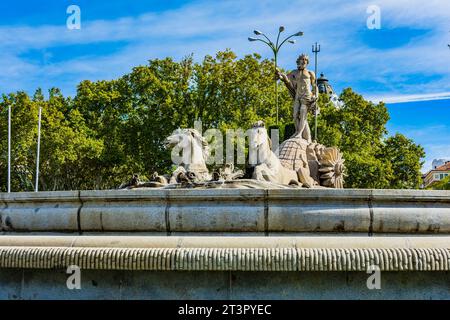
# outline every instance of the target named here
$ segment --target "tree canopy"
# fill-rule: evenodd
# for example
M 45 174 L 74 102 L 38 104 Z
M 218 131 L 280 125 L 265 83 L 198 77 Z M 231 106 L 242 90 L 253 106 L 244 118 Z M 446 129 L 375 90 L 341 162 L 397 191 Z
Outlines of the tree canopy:
M 443 179 L 439 181 L 432 184 L 429 188 L 429 189 L 438 190 L 450 190 L 450 176 L 448 176 Z
M 0 190 L 6 191 L 7 153 L 7 108 L 12 107 L 12 191 L 33 191 L 36 159 L 38 109 L 42 107 L 42 123 L 40 177 L 40 190 L 106 189 L 116 187 L 134 173 L 147 176 L 156 171 L 163 173 L 169 172 L 172 165 L 169 151 L 164 148 L 163 141 L 177 127 L 193 127 L 195 120 L 202 120 L 203 129 L 216 128 L 221 130 L 242 128 L 247 130 L 256 120 L 264 120 L 268 127 L 276 124 L 273 62 L 254 54 L 239 58 L 227 49 L 196 64 L 191 55 L 177 62 L 170 58 L 150 60 L 147 65 L 138 66 L 120 78 L 108 81 L 84 81 L 79 84 L 74 98 L 64 97 L 58 89 L 51 89 L 46 100 L 39 89 L 31 98 L 24 92 L 4 94 L 0 101 Z M 320 96 L 319 142 L 328 146 L 336 145 L 343 151 L 347 168 L 346 188 L 417 188 L 420 183 L 420 169 L 424 155 L 423 148 L 401 134 L 388 137 L 386 127 L 389 116 L 384 103 L 374 104 L 347 88 L 340 96 L 344 106 L 336 109 L 326 95 Z M 287 90 L 279 85 L 279 108 L 280 130 L 292 122 L 292 102 Z
M 318 122 L 318 141 L 328 146 L 338 146 L 343 153 L 347 170 L 347 175 L 345 187 L 354 188 L 392 188 L 396 189 L 417 188 L 421 185 L 421 174 L 420 169 L 423 164 L 422 159 L 425 155 L 424 149 L 400 133 L 387 137 L 386 123 L 389 119 L 389 115 L 384 103 L 377 104 L 364 100 L 362 96 L 357 94 L 350 89 L 345 89 L 340 96 L 343 105 L 340 109 L 333 106 L 325 94 L 320 97 L 321 112 Z

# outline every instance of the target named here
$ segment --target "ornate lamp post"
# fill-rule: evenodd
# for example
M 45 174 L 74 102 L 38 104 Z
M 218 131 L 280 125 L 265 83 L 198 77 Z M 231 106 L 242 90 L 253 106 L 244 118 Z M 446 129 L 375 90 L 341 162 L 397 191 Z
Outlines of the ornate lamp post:
M 283 44 L 287 42 L 294 44 L 296 40 L 291 40 L 291 38 L 304 35 L 302 31 L 298 32 L 287 37 L 280 42 L 280 34 L 286 29 L 280 25 L 279 30 L 275 44 L 263 33 L 257 30 L 254 30 L 254 34 L 257 36 L 261 36 L 265 38 L 265 40 L 260 38 L 250 37 L 247 39 L 251 42 L 256 41 L 260 41 L 264 43 L 270 47 L 274 55 L 275 72 L 277 68 L 277 61 L 278 53 Z M 278 79 L 275 79 L 275 85 L 276 107 L 276 122 L 278 126 L 279 117 L 278 94 Z

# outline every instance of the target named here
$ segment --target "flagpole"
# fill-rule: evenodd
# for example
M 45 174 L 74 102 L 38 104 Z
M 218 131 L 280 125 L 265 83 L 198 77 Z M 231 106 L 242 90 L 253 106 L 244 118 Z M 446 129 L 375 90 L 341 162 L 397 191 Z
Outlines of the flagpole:
M 39 176 L 39 169 L 40 151 L 40 145 L 41 127 L 41 121 L 42 107 L 39 107 L 38 127 L 38 135 L 37 148 L 36 167 L 36 175 L 35 188 L 35 192 L 38 192 Z
M 11 178 L 11 103 L 8 108 L 8 169 L 7 188 L 7 192 L 10 193 L 11 191 L 11 182 L 10 184 Z

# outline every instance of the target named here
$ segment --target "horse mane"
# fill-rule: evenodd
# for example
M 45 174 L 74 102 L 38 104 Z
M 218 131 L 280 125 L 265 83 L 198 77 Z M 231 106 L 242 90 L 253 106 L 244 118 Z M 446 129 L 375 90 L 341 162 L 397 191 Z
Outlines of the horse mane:
M 253 128 L 263 128 L 265 129 L 267 134 L 268 142 L 270 150 L 272 150 L 272 142 L 267 132 L 267 128 L 266 130 L 265 125 L 264 121 L 260 120 L 259 120 L 253 124 L 252 127 Z
M 202 155 L 205 161 L 206 161 L 209 156 L 209 146 L 206 140 L 197 130 L 190 128 L 186 129 L 183 129 L 185 133 L 190 134 L 202 147 Z
M 255 128 L 265 128 L 265 124 L 264 121 L 260 120 L 259 120 L 253 124 L 252 127 Z

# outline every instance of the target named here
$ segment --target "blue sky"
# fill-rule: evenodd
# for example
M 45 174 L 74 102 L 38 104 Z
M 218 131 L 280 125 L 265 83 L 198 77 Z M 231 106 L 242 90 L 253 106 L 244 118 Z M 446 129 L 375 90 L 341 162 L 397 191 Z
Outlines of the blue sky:
M 241 56 L 255 52 L 271 58 L 271 52 L 257 43 L 249 43 L 247 39 L 254 29 L 260 29 L 273 37 L 280 24 L 286 26 L 286 33 L 300 31 L 306 34 L 294 45 L 287 45 L 280 51 L 279 64 L 287 69 L 295 67 L 295 58 L 301 52 L 310 53 L 312 42 L 320 42 L 322 50 L 319 57 L 319 71 L 324 72 L 338 93 L 345 87 L 351 87 L 369 100 L 387 102 L 391 117 L 388 127 L 390 133 L 401 132 L 424 146 L 427 154 L 424 170 L 430 168 L 433 158 L 450 158 L 450 51 L 447 45 L 450 41 L 450 0 L 389 0 L 367 1 L 307 0 L 273 1 L 257 0 L 235 1 L 184 1 L 116 0 L 112 1 L 86 0 L 63 0 L 17 1 L 4 0 L 0 5 L 0 94 L 23 89 L 31 93 L 38 87 L 45 89 L 55 86 L 61 88 L 66 95 L 74 95 L 78 81 L 117 78 L 138 64 L 145 64 L 148 59 L 171 56 L 178 60 L 192 52 L 198 61 L 205 55 L 229 48 Z M 81 8 L 81 30 L 67 30 L 67 7 L 74 4 Z M 369 5 L 378 5 L 381 11 L 381 30 L 369 30 L 365 22 L 370 15 L 366 11 Z

